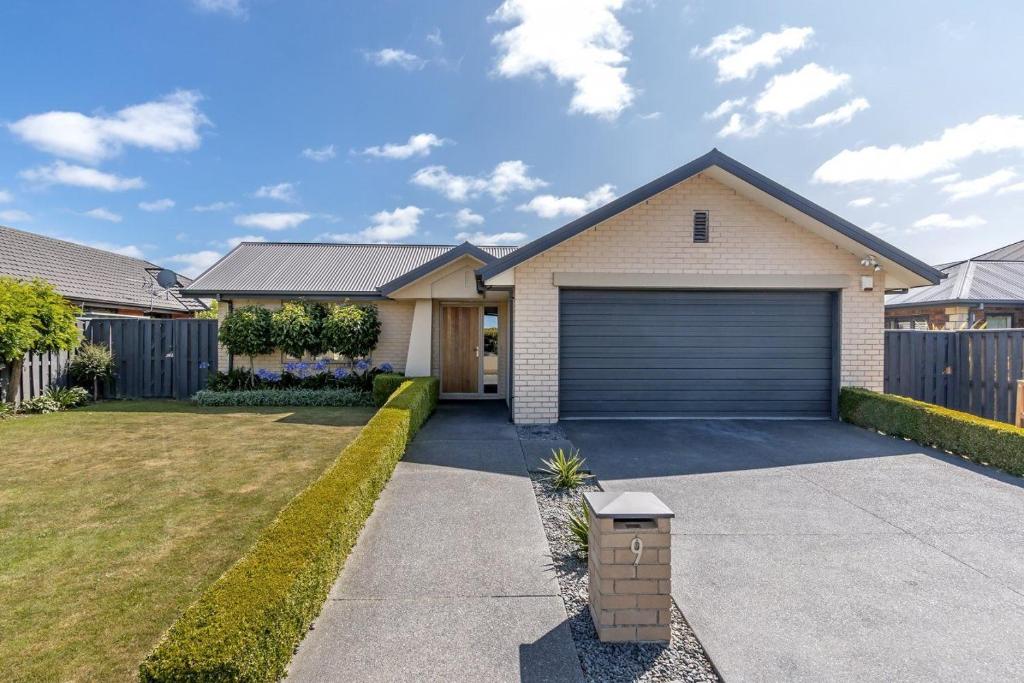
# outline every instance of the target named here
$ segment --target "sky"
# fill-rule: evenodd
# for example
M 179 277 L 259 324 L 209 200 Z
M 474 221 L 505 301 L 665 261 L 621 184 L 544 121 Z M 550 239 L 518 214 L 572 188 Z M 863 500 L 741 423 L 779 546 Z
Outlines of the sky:
M 659 0 L 451 0 L 443 2 L 284 0 L 39 1 L 4 0 L 0 10 L 0 223 L 140 257 L 195 276 L 241 240 L 523 244 L 716 147 L 740 161 L 925 261 L 937 264 L 969 257 L 1024 238 L 1024 2 L 750 2 Z

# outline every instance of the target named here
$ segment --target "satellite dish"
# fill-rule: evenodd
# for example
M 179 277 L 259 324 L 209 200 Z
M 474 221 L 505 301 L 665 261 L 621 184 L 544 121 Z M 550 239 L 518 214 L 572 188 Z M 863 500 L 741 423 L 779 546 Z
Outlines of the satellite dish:
M 178 285 L 177 275 L 174 271 L 167 269 L 161 269 L 155 273 L 155 278 L 160 287 L 167 289 L 175 287 Z

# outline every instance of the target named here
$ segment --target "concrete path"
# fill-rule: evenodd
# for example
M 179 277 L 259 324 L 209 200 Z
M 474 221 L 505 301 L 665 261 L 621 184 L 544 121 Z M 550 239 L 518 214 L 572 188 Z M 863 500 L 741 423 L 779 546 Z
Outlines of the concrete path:
M 1021 480 L 917 445 L 839 423 L 804 421 L 630 421 L 626 422 L 562 422 L 562 427 L 607 490 L 650 490 L 660 496 L 678 515 L 673 527 L 673 596 L 726 681 L 908 680 L 913 681 L 1024 680 L 1024 487 Z
M 316 622 L 290 665 L 289 681 L 575 681 L 582 677 L 555 576 L 550 568 L 550 555 L 519 441 L 503 405 L 493 402 L 443 403 L 414 440 L 383 493 Z

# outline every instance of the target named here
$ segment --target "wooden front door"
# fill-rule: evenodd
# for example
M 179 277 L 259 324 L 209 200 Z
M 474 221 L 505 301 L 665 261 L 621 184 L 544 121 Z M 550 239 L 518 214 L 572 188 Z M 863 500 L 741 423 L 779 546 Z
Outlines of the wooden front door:
M 480 313 L 479 307 L 463 306 L 442 306 L 441 327 L 442 365 L 441 392 L 448 394 L 475 394 L 479 392 L 479 340 L 481 332 Z

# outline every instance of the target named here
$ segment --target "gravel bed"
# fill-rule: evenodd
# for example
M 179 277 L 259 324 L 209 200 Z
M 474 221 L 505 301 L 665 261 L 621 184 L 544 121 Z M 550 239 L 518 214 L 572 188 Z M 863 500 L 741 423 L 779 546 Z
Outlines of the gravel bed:
M 571 507 L 580 503 L 583 492 L 602 490 L 594 480 L 571 492 L 554 489 L 542 474 L 532 473 L 531 477 L 545 531 L 551 551 L 555 571 L 582 669 L 587 680 L 596 682 L 627 681 L 661 682 L 666 681 L 709 682 L 719 680 L 701 645 L 673 601 L 672 606 L 672 642 L 668 645 L 645 643 L 601 643 L 598 638 L 588 607 L 588 573 L 586 561 L 580 559 L 567 528 L 566 516 Z

